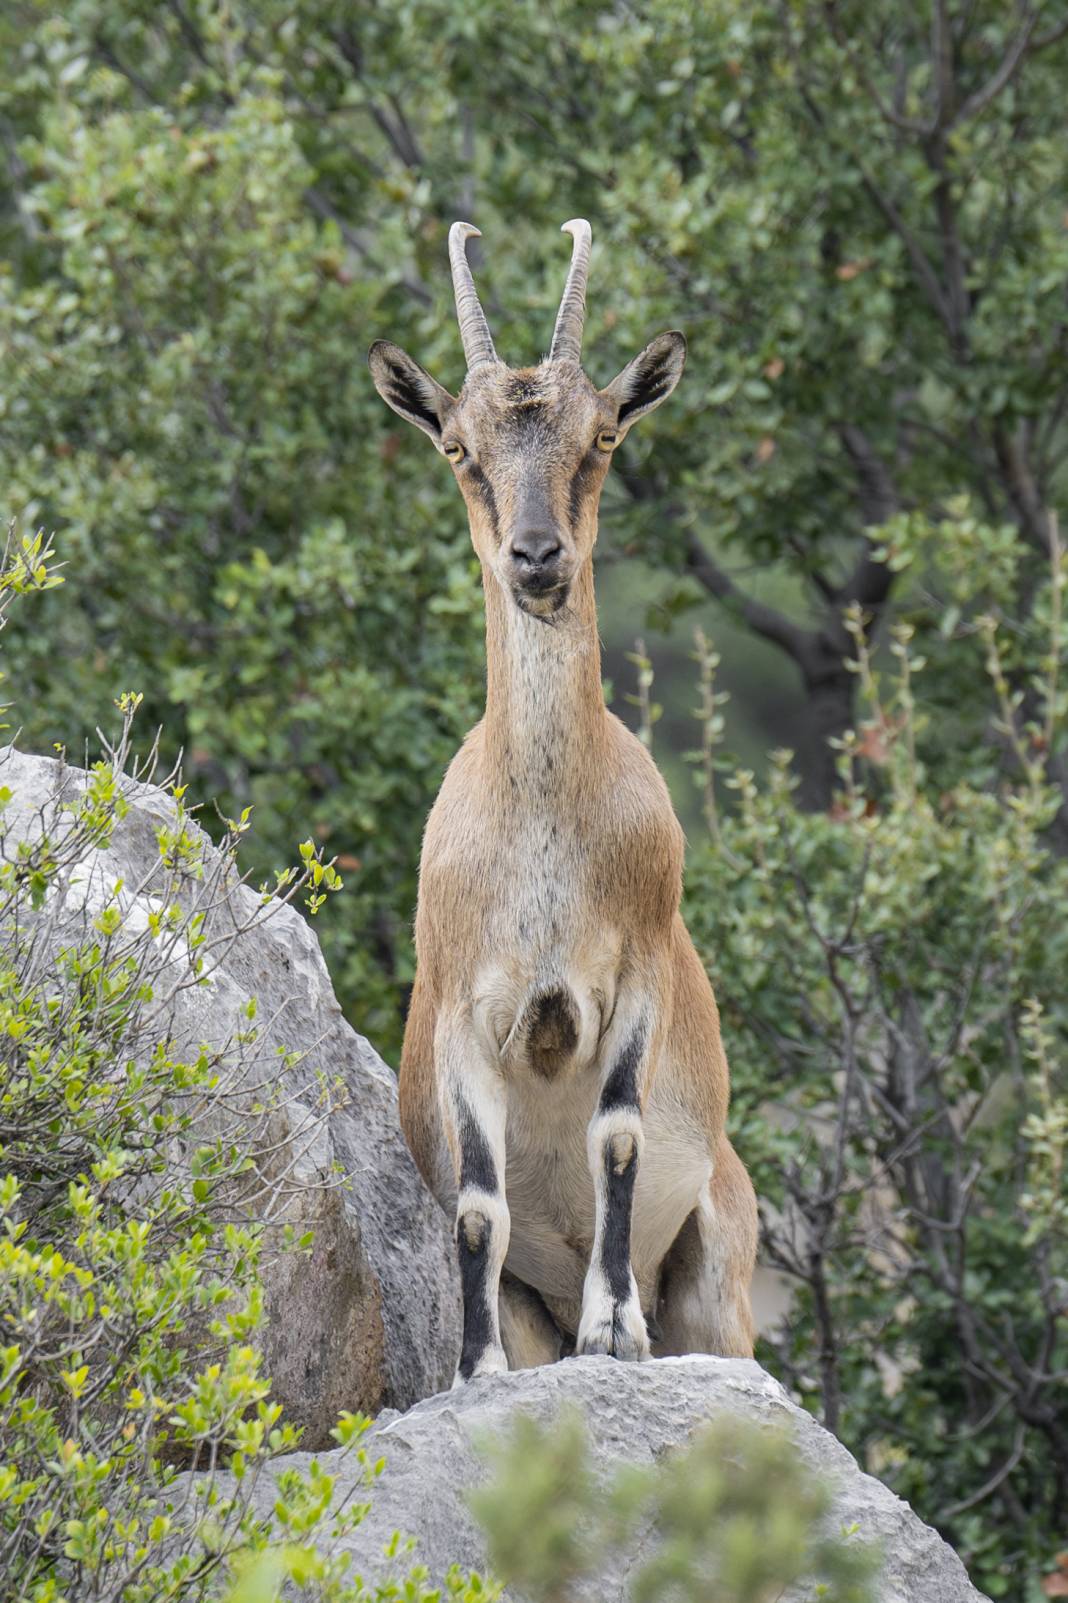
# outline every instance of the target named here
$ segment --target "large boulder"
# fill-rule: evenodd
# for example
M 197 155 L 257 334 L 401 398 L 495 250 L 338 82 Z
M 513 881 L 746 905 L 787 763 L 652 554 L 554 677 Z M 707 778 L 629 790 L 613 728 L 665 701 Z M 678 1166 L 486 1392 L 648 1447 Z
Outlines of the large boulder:
M 414 1166 L 399 1128 L 395 1076 L 342 1016 L 314 933 L 299 911 L 280 904 L 266 909 L 195 825 L 190 830 L 203 862 L 178 891 L 186 910 L 202 906 L 209 951 L 222 954 L 205 985 L 175 983 L 164 1024 L 180 1044 L 226 1049 L 250 1028 L 246 1008 L 256 998 L 257 1056 L 281 1093 L 270 1116 L 261 1171 L 285 1178 L 282 1214 L 298 1233 L 314 1232 L 311 1256 L 268 1255 L 264 1268 L 267 1320 L 263 1346 L 276 1397 L 311 1447 L 329 1444 L 329 1431 L 343 1408 L 375 1414 L 384 1407 L 404 1408 L 438 1390 L 452 1377 L 459 1347 L 460 1300 L 449 1227 Z M 128 809 L 104 851 L 87 844 L 61 876 L 62 929 L 87 923 L 122 882 L 118 899 L 126 929 L 141 930 L 172 888 L 161 862 L 157 831 L 174 823 L 174 802 L 163 789 L 122 779 Z M 68 803 L 86 787 L 85 771 L 9 748 L 0 753 L 0 785 L 12 792 L 2 815 L 7 843 L 47 834 L 58 843 L 71 828 Z M 177 969 L 189 956 L 183 947 L 173 961 Z
M 353 1567 L 368 1584 L 391 1569 L 382 1552 L 395 1530 L 415 1538 L 415 1559 L 426 1564 L 433 1579 L 443 1577 L 451 1563 L 486 1574 L 486 1545 L 466 1503 L 466 1493 L 487 1475 L 478 1446 L 489 1435 L 503 1433 L 519 1411 L 546 1425 L 566 1406 L 578 1407 L 585 1416 L 595 1465 L 602 1476 L 620 1463 L 646 1463 L 686 1444 L 702 1424 L 726 1413 L 761 1425 L 788 1424 L 804 1461 L 836 1488 L 832 1522 L 857 1528 L 857 1538 L 878 1543 L 884 1558 L 877 1594 L 880 1603 L 984 1603 L 954 1552 L 883 1484 L 861 1471 L 847 1449 L 790 1400 L 780 1386 L 754 1361 L 693 1356 L 628 1365 L 603 1357 L 568 1359 L 547 1367 L 482 1378 L 454 1391 L 426 1400 L 400 1416 L 382 1416 L 364 1441 L 370 1459 L 385 1458 L 386 1467 L 371 1496 L 370 1514 L 340 1544 L 353 1552 Z M 629 1570 L 645 1557 L 654 1535 L 647 1532 L 636 1550 L 615 1554 L 601 1574 L 573 1589 L 573 1603 L 625 1603 Z M 336 1475 L 338 1496 L 363 1498 L 361 1468 L 336 1451 L 318 1456 L 324 1472 Z M 273 1478 L 268 1474 L 253 1494 L 260 1513 L 268 1515 L 275 1499 Z M 299 1453 L 275 1461 L 272 1474 L 287 1466 L 306 1469 L 311 1455 Z M 781 1603 L 801 1603 L 802 1594 L 791 1589 Z

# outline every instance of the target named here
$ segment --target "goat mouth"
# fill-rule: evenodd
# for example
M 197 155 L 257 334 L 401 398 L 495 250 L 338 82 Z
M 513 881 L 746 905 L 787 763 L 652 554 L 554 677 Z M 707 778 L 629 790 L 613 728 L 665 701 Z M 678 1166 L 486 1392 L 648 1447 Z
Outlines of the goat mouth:
M 513 597 L 519 609 L 526 614 L 541 621 L 551 623 L 566 605 L 570 587 L 569 582 L 564 581 L 548 589 L 536 589 L 529 587 L 513 586 Z

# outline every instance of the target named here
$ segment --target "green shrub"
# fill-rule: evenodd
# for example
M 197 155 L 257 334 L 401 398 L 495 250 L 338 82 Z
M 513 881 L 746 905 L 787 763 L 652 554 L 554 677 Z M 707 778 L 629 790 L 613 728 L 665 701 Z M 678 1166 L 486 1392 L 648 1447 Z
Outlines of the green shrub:
M 486 1531 L 493 1569 L 537 1603 L 568 1603 L 574 1582 L 597 1575 L 608 1553 L 625 1554 L 632 1577 L 627 1593 L 634 1603 L 774 1603 L 790 1586 L 805 1588 L 797 1594 L 832 1603 L 869 1603 L 879 1553 L 856 1529 L 839 1532 L 830 1527 L 831 1488 L 807 1468 L 787 1430 L 763 1428 L 727 1417 L 706 1428 L 689 1447 L 652 1466 L 619 1469 L 605 1487 L 593 1478 L 584 1424 L 579 1416 L 565 1414 L 549 1429 L 520 1417 L 509 1439 L 488 1449 L 496 1473 L 490 1486 L 470 1498 Z M 650 1521 L 656 1530 L 655 1551 L 639 1565 L 634 1555 L 639 1536 L 647 1540 Z
M 1063 798 L 1049 771 L 1064 751 L 1067 562 L 1057 542 L 1026 626 L 1007 602 L 1019 556 L 1018 544 L 959 509 L 939 525 L 890 526 L 883 546 L 890 560 L 920 576 L 885 657 L 873 655 L 859 613 L 848 615 L 863 719 L 840 748 L 838 796 L 829 814 L 799 810 L 786 754 L 778 754 L 766 785 L 727 763 L 730 807 L 717 806 L 718 696 L 707 651 L 700 769 L 711 833 L 691 856 L 686 913 L 716 983 L 732 1065 L 735 1139 L 753 1170 L 763 1215 L 764 1254 L 794 1292 L 788 1315 L 762 1348 L 765 1361 L 858 1455 L 953 1543 L 991 1597 L 1038 1600 L 1068 1519 L 1068 1213 L 1064 1196 L 1068 1141 L 1068 862 L 1050 832 Z M 988 715 L 949 737 L 924 704 L 924 657 L 938 657 L 937 686 L 968 679 L 971 709 L 986 678 Z
M 87 774 L 55 763 L 53 786 L 31 806 L 0 782 L 0 1567 L 4 1596 L 40 1603 L 141 1603 L 253 1594 L 260 1577 L 284 1573 L 322 1600 L 437 1597 L 418 1576 L 367 1592 L 332 1548 L 336 1537 L 360 1521 L 366 1505 L 333 1507 L 334 1480 L 314 1463 L 307 1474 L 283 1473 L 271 1518 L 253 1511 L 253 1491 L 269 1460 L 297 1445 L 298 1433 L 282 1421 L 255 1343 L 264 1308 L 258 1271 L 265 1252 L 302 1249 L 279 1221 L 297 1182 L 259 1173 L 254 1154 L 269 1147 L 268 1122 L 287 1101 L 286 1077 L 259 1044 L 254 1002 L 222 1048 L 190 1047 L 174 1007 L 183 992 L 207 985 L 235 941 L 296 896 L 315 906 L 339 884 L 335 869 L 307 842 L 298 868 L 285 871 L 258 897 L 244 889 L 233 860 L 248 817 L 228 825 L 222 852 L 208 864 L 176 779 L 165 781 L 155 865 L 136 888 L 110 882 L 99 854 L 127 813 L 126 772 L 149 777 L 131 758 L 131 723 L 139 697 L 123 696 L 121 737 Z M 14 546 L 0 574 L 0 622 L 11 596 L 52 583 L 44 541 Z M 358 1445 L 367 1420 L 346 1415 L 334 1435 L 362 1464 L 368 1487 L 378 1473 Z M 329 1115 L 330 1086 L 306 1115 L 302 1135 Z M 480 1582 L 452 1577 L 450 1596 L 486 1597 Z

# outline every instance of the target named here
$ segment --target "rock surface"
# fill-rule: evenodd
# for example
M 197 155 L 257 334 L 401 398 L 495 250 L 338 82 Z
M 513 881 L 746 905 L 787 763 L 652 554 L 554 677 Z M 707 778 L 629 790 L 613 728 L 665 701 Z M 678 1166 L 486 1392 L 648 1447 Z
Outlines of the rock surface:
M 280 1256 L 264 1266 L 268 1324 L 263 1346 L 276 1397 L 290 1422 L 303 1425 L 308 1446 L 329 1445 L 328 1432 L 344 1408 L 373 1413 L 384 1407 L 405 1408 L 449 1383 L 455 1368 L 461 1327 L 458 1282 L 448 1223 L 418 1176 L 399 1129 L 395 1076 L 341 1015 L 315 935 L 299 911 L 279 904 L 255 929 L 225 938 L 261 908 L 258 895 L 228 879 L 219 852 L 195 829 L 203 850 L 203 874 L 182 892 L 183 906 L 204 902 L 209 939 L 221 934 L 222 960 L 206 986 L 179 989 L 167 1022 L 179 1041 L 222 1048 L 247 1026 L 248 998 L 257 998 L 258 1058 L 274 1081 L 283 1076 L 287 1102 L 271 1116 L 271 1164 L 309 1183 L 285 1203 L 285 1217 L 299 1232 L 314 1231 L 311 1257 Z M 173 821 L 173 802 L 159 787 L 122 781 L 129 808 L 105 852 L 89 848 L 69 875 L 63 892 L 72 917 L 91 918 L 120 879 L 124 928 L 143 929 L 163 890 L 157 828 Z M 54 798 L 75 796 L 85 785 L 84 771 L 8 748 L 0 754 L 0 784 L 13 792 L 2 817 L 7 843 L 62 832 Z M 317 1124 L 324 1082 L 334 1088 L 326 1121 Z
M 757 1423 L 788 1423 L 806 1463 L 836 1485 L 834 1521 L 859 1527 L 858 1537 L 879 1543 L 885 1559 L 877 1593 L 879 1603 L 985 1603 L 952 1550 L 884 1485 L 862 1472 L 844 1446 L 789 1400 L 782 1388 L 753 1361 L 694 1357 L 625 1365 L 606 1357 L 571 1359 L 541 1368 L 482 1378 L 458 1390 L 430 1398 L 399 1417 L 380 1418 L 364 1441 L 371 1459 L 385 1457 L 386 1469 L 371 1495 L 371 1514 L 341 1545 L 353 1551 L 353 1567 L 368 1581 L 388 1571 L 381 1552 L 395 1529 L 416 1538 L 415 1555 L 438 1581 L 452 1563 L 486 1574 L 485 1544 L 465 1502 L 465 1493 L 486 1474 L 475 1444 L 487 1434 L 502 1433 L 518 1411 L 548 1424 L 566 1404 L 584 1412 L 595 1462 L 601 1473 L 617 1462 L 644 1463 L 685 1444 L 703 1423 L 727 1412 Z M 575 1603 L 625 1603 L 629 1567 L 644 1557 L 640 1548 L 574 1590 Z M 354 1467 L 334 1452 L 318 1456 L 324 1470 L 337 1475 L 340 1494 L 359 1488 Z M 273 1503 L 273 1482 L 268 1478 L 256 1488 L 257 1507 L 266 1514 Z M 311 1455 L 297 1453 L 275 1464 L 306 1468 Z M 802 1603 L 802 1594 L 792 1589 L 781 1603 Z

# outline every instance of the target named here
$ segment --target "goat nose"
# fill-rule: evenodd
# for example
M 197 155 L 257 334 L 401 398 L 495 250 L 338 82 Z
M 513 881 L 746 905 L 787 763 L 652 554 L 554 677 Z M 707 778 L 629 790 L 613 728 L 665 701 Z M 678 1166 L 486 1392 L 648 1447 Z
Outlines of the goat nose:
M 543 568 L 553 561 L 561 552 L 561 545 L 557 534 L 551 530 L 535 528 L 518 530 L 513 537 L 511 547 L 512 556 L 531 569 Z

